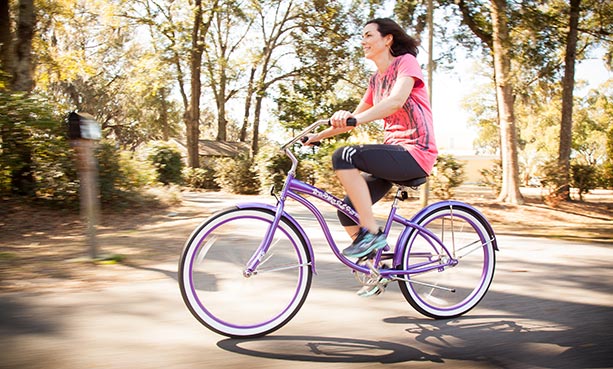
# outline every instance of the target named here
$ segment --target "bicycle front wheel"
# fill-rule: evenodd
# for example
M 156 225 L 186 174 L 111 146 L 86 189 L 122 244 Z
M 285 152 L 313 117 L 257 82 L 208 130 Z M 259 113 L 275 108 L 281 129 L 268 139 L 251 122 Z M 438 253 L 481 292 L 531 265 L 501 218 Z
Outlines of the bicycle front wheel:
M 281 218 L 268 252 L 261 259 L 261 263 L 253 273 L 245 275 L 246 264 L 256 253 L 275 216 L 274 212 L 260 208 L 243 209 L 233 208 L 218 213 L 203 223 L 193 232 L 184 249 L 179 264 L 179 283 L 183 298 L 191 313 L 204 325 L 217 333 L 231 337 L 255 337 L 265 335 L 278 329 L 291 320 L 305 301 L 312 280 L 311 257 L 303 237 L 286 218 Z
M 416 223 L 427 230 L 445 245 L 446 250 L 427 233 L 416 229 L 412 230 L 408 239 L 408 245 L 405 249 L 400 269 L 420 271 L 399 282 L 401 291 L 411 306 L 424 315 L 437 319 L 457 317 L 469 311 L 479 303 L 487 291 L 493 278 L 495 263 L 495 253 L 493 243 L 493 235 L 489 233 L 486 221 L 469 208 L 455 204 L 435 209 L 416 220 Z

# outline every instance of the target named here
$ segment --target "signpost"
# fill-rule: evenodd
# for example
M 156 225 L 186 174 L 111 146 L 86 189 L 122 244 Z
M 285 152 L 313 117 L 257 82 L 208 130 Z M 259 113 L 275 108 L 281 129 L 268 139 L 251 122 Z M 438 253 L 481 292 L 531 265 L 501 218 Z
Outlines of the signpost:
M 80 182 L 80 196 L 81 214 L 86 222 L 86 232 L 89 255 L 93 260 L 97 257 L 96 242 L 96 229 L 99 217 L 99 200 L 98 167 L 95 155 L 95 151 L 101 136 L 100 125 L 90 114 L 84 113 L 70 112 L 68 119 L 68 133 L 71 144 L 75 151 L 78 174 Z

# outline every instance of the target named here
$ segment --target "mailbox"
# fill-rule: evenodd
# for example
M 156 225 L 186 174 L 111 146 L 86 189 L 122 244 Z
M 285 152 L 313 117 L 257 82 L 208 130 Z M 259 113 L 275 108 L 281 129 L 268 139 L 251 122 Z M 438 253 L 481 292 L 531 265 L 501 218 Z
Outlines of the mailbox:
M 101 136 L 100 124 L 90 114 L 84 113 L 71 112 L 68 117 L 68 136 L 70 140 L 86 139 L 87 140 L 100 140 Z

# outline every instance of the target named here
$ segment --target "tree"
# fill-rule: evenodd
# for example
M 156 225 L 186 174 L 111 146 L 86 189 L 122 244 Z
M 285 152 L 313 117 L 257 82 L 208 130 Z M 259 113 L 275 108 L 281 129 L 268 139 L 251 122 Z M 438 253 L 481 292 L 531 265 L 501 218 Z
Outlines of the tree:
M 291 80 L 298 77 L 318 75 L 320 84 L 310 92 L 327 91 L 331 75 L 340 73 L 337 69 L 346 55 L 346 41 L 349 37 L 344 24 L 346 16 L 341 5 L 320 0 L 305 1 L 298 5 L 291 0 L 271 0 L 267 2 L 260 2 L 253 8 L 257 18 L 256 25 L 261 31 L 260 37 L 261 49 L 255 52 L 256 58 L 252 95 L 246 95 L 246 101 L 255 100 L 253 117 L 252 140 L 252 155 L 258 153 L 260 119 L 264 100 L 272 87 L 283 81 Z
M 0 89 L 5 88 L 6 82 L 2 82 L 8 76 L 12 74 L 14 58 L 13 47 L 13 33 L 11 28 L 10 7 L 9 0 L 0 0 L 0 73 L 4 74 L 0 76 Z
M 499 201 L 517 204 L 522 204 L 524 200 L 519 190 L 519 172 L 517 142 L 517 132 L 515 122 L 513 88 L 511 77 L 511 63 L 510 54 L 511 42 L 508 28 L 507 7 L 506 0 L 491 0 L 492 31 L 492 47 L 494 62 L 497 102 L 501 133 L 501 152 L 503 171 L 503 181 L 501 191 L 498 197 Z
M 508 26 L 509 22 L 508 5 L 505 0 L 492 0 L 489 4 L 489 11 L 485 11 L 485 6 L 479 3 L 470 3 L 465 0 L 459 0 L 457 4 L 462 15 L 463 22 L 490 51 L 493 61 L 498 120 L 500 129 L 501 156 L 503 169 L 503 181 L 501 191 L 498 198 L 499 201 L 521 204 L 524 200 L 519 190 L 519 173 L 516 125 L 514 111 L 514 101 L 511 65 L 511 40 Z M 489 20 L 485 14 L 489 14 Z
M 0 30 L 3 34 L 0 60 L 3 73 L 7 76 L 8 83 L 0 83 L 0 92 L 4 93 L 8 90 L 21 93 L 27 95 L 33 89 L 33 79 L 32 75 L 34 67 L 31 53 L 36 21 L 34 0 L 20 0 L 15 32 L 11 30 L 10 2 L 2 0 L 0 4 Z M 30 142 L 31 134 L 28 127 L 29 119 L 24 122 L 16 121 L 10 121 L 0 127 L 0 140 L 2 144 L 2 155 L 10 155 L 17 158 L 16 164 L 10 167 L 11 187 L 13 192 L 22 195 L 34 195 L 35 181 L 33 170 L 32 147 Z M 8 111 L 1 114 L 8 115 Z
M 184 116 L 184 120 L 186 128 L 186 136 L 188 156 L 188 166 L 192 168 L 199 168 L 199 120 L 200 116 L 201 74 L 202 55 L 205 47 L 204 36 L 208 27 L 211 22 L 206 22 L 206 27 L 203 27 L 203 9 L 202 0 L 195 0 L 193 7 L 193 18 L 191 38 L 192 47 L 190 53 L 190 84 L 191 88 L 189 104 Z
M 214 15 L 213 26 L 208 38 L 210 47 L 205 51 L 206 61 L 206 70 L 210 87 L 214 97 L 217 109 L 217 132 L 216 141 L 227 141 L 227 127 L 226 104 L 239 91 L 238 87 L 232 88 L 232 82 L 236 83 L 240 73 L 241 57 L 236 55 L 243 43 L 245 37 L 250 30 L 252 20 L 248 20 L 240 4 L 233 1 L 229 1 L 222 4 L 220 8 Z
M 562 113 L 560 127 L 560 135 L 558 164 L 560 168 L 563 185 L 559 190 L 560 193 L 565 193 L 570 197 L 570 160 L 572 139 L 573 101 L 573 96 L 575 73 L 575 67 L 578 32 L 579 16 L 581 0 L 570 0 L 569 18 L 564 65 L 563 89 L 562 104 Z
M 609 58 L 610 65 L 613 52 L 613 42 L 610 38 L 613 34 L 613 12 L 610 5 L 607 1 L 593 0 L 569 0 L 569 6 L 565 9 L 568 14 L 568 23 L 563 29 L 567 29 L 564 65 L 563 92 L 558 162 L 560 168 L 563 185 L 561 192 L 569 193 L 569 189 L 571 178 L 571 159 L 573 136 L 573 94 L 575 83 L 574 73 L 575 65 L 578 55 L 583 54 L 584 50 L 578 48 L 579 34 L 585 35 L 584 48 L 602 46 L 608 50 L 605 57 Z

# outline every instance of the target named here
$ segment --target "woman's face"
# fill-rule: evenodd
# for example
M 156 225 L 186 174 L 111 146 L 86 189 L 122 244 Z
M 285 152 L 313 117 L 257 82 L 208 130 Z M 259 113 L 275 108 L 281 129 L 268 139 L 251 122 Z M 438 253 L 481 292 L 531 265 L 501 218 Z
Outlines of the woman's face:
M 366 58 L 372 60 L 376 59 L 379 55 L 383 55 L 385 53 L 390 53 L 388 46 L 391 46 L 392 42 L 392 35 L 388 35 L 384 37 L 379 33 L 378 29 L 378 25 L 375 23 L 370 23 L 365 26 L 363 32 L 361 44 Z

